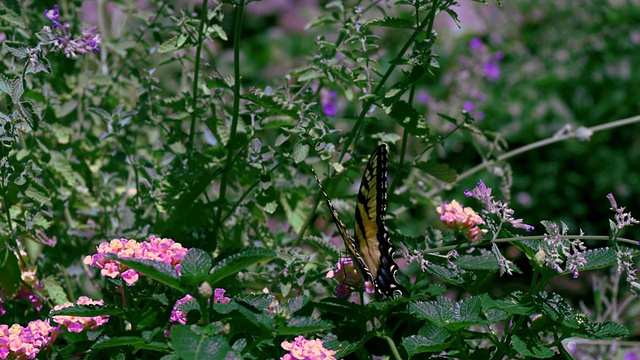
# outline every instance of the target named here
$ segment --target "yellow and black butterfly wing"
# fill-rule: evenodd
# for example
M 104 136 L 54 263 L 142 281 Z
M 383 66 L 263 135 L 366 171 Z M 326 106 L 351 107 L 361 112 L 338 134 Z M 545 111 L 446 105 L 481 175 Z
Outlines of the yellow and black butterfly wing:
M 397 290 L 404 295 L 407 291 L 397 282 L 396 275 L 398 268 L 397 264 L 393 258 L 395 250 L 390 241 L 390 237 L 384 221 L 386 213 L 388 152 L 384 144 L 377 147 L 371 156 L 368 164 L 364 172 L 358 195 L 358 199 L 355 216 L 355 244 L 357 257 L 365 271 L 374 285 L 376 293 L 392 297 Z

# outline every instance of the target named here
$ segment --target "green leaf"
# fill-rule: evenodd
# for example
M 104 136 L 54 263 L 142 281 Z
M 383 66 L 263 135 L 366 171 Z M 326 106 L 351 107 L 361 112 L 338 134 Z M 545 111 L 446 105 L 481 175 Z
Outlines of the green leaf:
M 235 302 L 244 303 L 251 306 L 256 309 L 261 311 L 269 307 L 273 302 L 275 298 L 273 295 L 267 294 L 239 294 L 234 297 Z
M 287 322 L 286 326 L 280 327 L 278 329 L 278 335 L 293 335 L 319 332 L 328 330 L 332 328 L 332 323 L 322 320 L 312 318 L 308 317 L 294 317 Z
M 426 352 L 438 352 L 445 349 L 450 345 L 444 341 L 449 338 L 450 334 L 447 330 L 437 326 L 432 323 L 426 323 L 419 331 L 418 335 L 413 335 L 402 339 L 402 345 L 409 354 L 411 356 Z
M 454 285 L 461 285 L 465 283 L 465 281 L 460 275 L 461 272 L 465 270 L 461 269 L 453 269 L 431 262 L 426 266 L 426 271 L 431 274 L 445 281 Z
M 122 310 L 114 306 L 110 305 L 105 306 L 93 305 L 77 305 L 66 307 L 60 310 L 52 310 L 49 314 L 50 317 L 57 316 L 67 316 L 90 317 L 101 316 L 106 315 L 119 316 L 123 314 Z
M 9 24 L 11 27 L 16 28 L 26 29 L 27 27 L 23 19 L 17 14 L 10 9 L 6 7 L 2 7 L 0 10 L 0 20 L 1 20 Z
M 218 25 L 214 24 L 215 25 L 211 25 L 208 29 L 212 34 L 216 34 L 219 38 L 225 41 L 229 40 L 228 39 L 226 32 L 223 29 L 223 28 Z M 211 37 L 212 39 L 215 37 Z
M 318 249 L 323 253 L 325 253 L 331 258 L 338 258 L 340 252 L 336 246 L 329 240 L 325 240 L 317 236 L 308 236 L 303 239 L 304 242 L 313 246 Z
M 335 23 L 338 21 L 338 17 L 333 13 L 327 12 L 313 19 L 308 23 L 305 26 L 305 30 L 318 26 Z
M 453 183 L 456 179 L 457 175 L 454 169 L 450 168 L 447 164 L 439 163 L 433 160 L 430 160 L 426 162 L 420 162 L 416 163 L 415 167 L 433 176 L 439 180 L 449 183 Z
M 364 23 L 363 27 L 372 26 L 377 26 L 395 28 L 410 29 L 414 29 L 415 25 L 413 21 L 406 19 L 397 18 L 391 17 L 380 18 L 374 19 Z
M 169 264 L 159 261 L 155 261 L 146 259 L 142 259 L 120 258 L 112 254 L 106 254 L 105 258 L 118 261 L 124 265 L 161 283 L 184 292 L 188 292 L 181 287 L 177 270 Z
M 300 232 L 305 221 L 307 215 L 310 210 L 302 201 L 292 201 L 292 205 L 290 205 L 290 201 L 288 200 L 287 196 L 295 197 L 297 199 L 298 197 L 293 194 L 282 193 L 280 198 L 280 202 L 284 211 L 288 221 L 295 232 L 298 233 Z M 293 205 L 296 208 L 292 208 Z
M 47 292 L 48 292 L 49 296 L 55 305 L 61 305 L 69 302 L 68 298 L 66 293 L 62 287 L 54 276 L 49 276 L 46 278 L 41 280 L 41 283 Z
M 28 187 L 25 191 L 25 195 L 30 198 L 39 203 L 45 203 L 50 200 L 50 196 L 47 190 L 44 186 L 39 183 L 35 181 L 31 181 L 28 186 Z
M 272 331 L 275 325 L 275 321 L 272 315 L 265 310 L 265 308 L 257 312 L 253 308 L 249 308 L 238 302 L 234 301 L 227 304 L 217 304 L 213 307 L 215 311 L 221 314 L 228 314 L 235 311 L 239 312 L 242 316 L 245 319 L 257 328 L 255 331 Z
M 297 143 L 294 147 L 293 152 L 293 159 L 296 164 L 297 164 L 305 160 L 308 155 L 310 147 L 306 144 Z
M 24 59 L 29 57 L 30 48 L 29 48 L 28 44 L 21 42 L 7 41 L 3 41 L 3 48 L 16 57 L 20 59 Z
M 172 38 L 168 40 L 161 44 L 158 48 L 158 53 L 162 54 L 170 52 L 175 51 L 181 48 L 181 47 L 178 43 L 181 35 L 177 35 Z
M 12 298 L 17 294 L 20 287 L 21 273 L 17 257 L 7 246 L 7 237 L 3 235 L 0 245 L 0 269 L 2 269 L 2 276 L 0 276 L 0 285 L 7 298 Z
M 586 266 L 578 270 L 585 271 L 604 268 L 617 264 L 617 250 L 614 248 L 605 247 L 607 248 L 590 249 L 583 253 L 585 257 L 586 261 Z M 619 251 L 626 252 L 630 252 L 632 256 L 636 256 L 640 253 L 640 249 L 624 247 L 621 247 Z M 570 271 L 566 271 L 565 273 L 570 273 Z
M 423 302 L 421 301 L 409 303 L 409 313 L 415 315 L 419 318 L 429 320 L 437 326 L 454 331 L 462 329 L 474 325 L 480 325 L 485 324 L 485 320 L 480 316 L 482 302 L 479 297 L 466 298 L 456 302 L 446 298 L 439 297 L 436 301 Z
M 467 270 L 482 270 L 497 271 L 501 268 L 495 256 L 491 253 L 486 252 L 478 255 L 462 255 L 457 258 L 453 263 L 460 268 Z
M 536 341 L 529 340 L 525 340 L 521 339 L 518 335 L 513 335 L 511 342 L 513 349 L 522 355 L 535 358 L 548 358 L 552 357 L 555 353 L 554 351 L 544 346 Z
M 194 248 L 188 251 L 183 258 L 181 262 L 181 266 L 182 278 L 189 283 L 198 285 L 204 280 L 209 273 L 212 267 L 212 259 L 210 255 L 203 250 Z
M 597 322 L 599 323 L 589 322 L 586 326 L 575 333 L 575 335 L 585 339 L 600 340 L 609 340 L 618 339 L 622 337 L 631 336 L 627 328 L 621 324 L 612 322 Z
M 249 247 L 240 250 L 219 260 L 212 272 L 208 277 L 207 280 L 212 287 L 219 281 L 240 271 L 245 269 L 249 266 L 261 261 L 271 259 L 276 257 L 276 253 L 272 249 L 263 248 Z
M 117 347 L 130 346 L 134 347 L 134 352 L 141 349 L 151 350 L 161 352 L 165 352 L 168 350 L 168 346 L 166 343 L 157 341 L 153 342 L 149 342 L 143 338 L 139 337 L 131 336 L 118 336 L 100 342 L 95 344 L 91 349 L 104 349 Z

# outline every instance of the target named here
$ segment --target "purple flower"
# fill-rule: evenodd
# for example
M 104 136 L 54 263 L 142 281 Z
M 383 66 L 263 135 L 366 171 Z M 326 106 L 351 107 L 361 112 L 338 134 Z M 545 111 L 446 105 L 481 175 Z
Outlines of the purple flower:
M 483 45 L 483 43 L 481 39 L 477 38 L 473 38 L 470 42 L 470 49 L 475 50 L 476 50 L 482 47 Z
M 493 61 L 489 61 L 484 64 L 484 70 L 485 74 L 489 81 L 496 81 L 500 74 L 500 71 L 497 62 Z
M 58 5 L 55 5 L 53 9 L 45 11 L 45 17 L 53 22 L 53 30 L 46 25 L 41 33 L 47 40 L 46 43 L 51 45 L 54 51 L 61 51 L 69 58 L 77 58 L 77 54 L 85 54 L 91 51 L 99 51 L 99 45 L 102 41 L 102 37 L 97 33 L 98 27 L 96 26 L 89 28 L 84 27 L 80 36 L 75 35 L 71 33 L 71 24 L 67 23 L 62 23 L 59 21 L 60 17 Z
M 475 107 L 473 103 L 469 102 L 465 102 L 463 105 L 463 110 L 469 112 L 473 111 Z
M 418 102 L 423 103 L 425 103 L 429 101 L 430 99 L 428 95 L 426 93 L 422 92 L 418 94 L 417 98 Z
M 337 91 L 331 91 L 325 88 L 323 88 L 320 93 L 321 104 L 324 112 L 327 116 L 335 116 L 337 113 L 336 99 L 337 99 Z
M 47 10 L 45 10 L 45 17 L 49 20 L 53 22 L 54 26 L 54 28 L 57 28 L 62 26 L 60 22 L 58 21 L 60 16 L 59 11 L 59 7 L 56 3 L 56 5 L 54 5 L 53 9 Z

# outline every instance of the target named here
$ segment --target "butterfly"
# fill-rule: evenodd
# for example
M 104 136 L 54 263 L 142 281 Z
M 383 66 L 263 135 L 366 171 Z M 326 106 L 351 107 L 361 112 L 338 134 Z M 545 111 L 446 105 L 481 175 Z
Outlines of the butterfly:
M 385 225 L 385 220 L 387 196 L 387 180 L 388 154 L 386 145 L 382 144 L 374 150 L 364 171 L 358 194 L 355 216 L 355 238 L 350 236 L 318 178 L 313 174 L 322 192 L 341 236 L 350 255 L 365 278 L 373 284 L 376 296 L 383 295 L 389 297 L 395 296 L 397 292 L 405 296 L 406 291 L 398 282 L 396 278 L 398 266 L 393 258 L 395 250 L 390 241 L 389 233 Z

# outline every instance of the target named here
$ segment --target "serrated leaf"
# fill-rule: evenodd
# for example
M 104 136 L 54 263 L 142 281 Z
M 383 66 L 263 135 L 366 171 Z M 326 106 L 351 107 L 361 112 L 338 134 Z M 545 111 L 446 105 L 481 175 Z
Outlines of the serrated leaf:
M 297 143 L 294 147 L 294 148 L 292 156 L 295 163 L 297 164 L 305 160 L 308 155 L 310 147 L 306 144 Z
M 290 135 L 286 134 L 279 134 L 277 138 L 276 137 L 275 145 L 276 147 L 281 145 L 285 142 L 290 138 Z
M 419 301 L 410 303 L 409 308 L 409 313 L 415 315 L 419 318 L 429 320 L 437 326 L 445 328 L 454 331 L 462 329 L 472 325 L 480 325 L 486 323 L 480 315 L 482 308 L 482 300 L 478 297 L 466 298 L 456 302 L 446 298 L 439 297 L 438 300 L 426 302 Z
M 485 270 L 496 271 L 500 270 L 500 265 L 496 258 L 493 254 L 489 253 L 483 253 L 478 255 L 462 255 L 457 258 L 453 263 L 460 268 L 467 270 Z
M 416 163 L 415 167 L 433 176 L 439 180 L 449 183 L 453 183 L 456 179 L 457 175 L 454 169 L 450 168 L 447 164 L 440 163 L 430 160 L 426 162 L 420 162 Z
M 50 200 L 50 196 L 46 188 L 42 185 L 35 181 L 31 181 L 28 186 L 24 193 L 28 197 L 39 203 L 45 203 Z
M 21 42 L 9 41 L 3 41 L 3 48 L 16 57 L 20 59 L 24 59 L 28 57 L 30 52 L 29 47 L 26 43 Z
M 276 257 L 276 253 L 270 249 L 264 248 L 248 247 L 225 257 L 218 262 L 213 269 L 212 273 L 208 276 L 207 280 L 211 286 L 213 286 L 222 279 L 232 275 L 245 268 L 258 262 L 268 260 Z
M 616 255 L 618 251 L 614 248 L 610 248 L 606 248 L 590 249 L 583 253 L 586 260 L 586 266 L 579 269 L 581 271 L 585 271 L 603 268 L 611 266 L 617 263 L 617 255 Z M 640 255 L 640 250 L 638 249 L 623 247 L 621 247 L 619 251 L 626 252 L 630 252 L 633 257 Z M 565 272 L 570 274 L 570 271 Z
M 145 259 L 120 258 L 112 254 L 106 254 L 105 258 L 117 261 L 130 268 L 135 270 L 139 273 L 146 275 L 150 278 L 168 286 L 184 292 L 188 292 L 180 286 L 179 276 L 177 270 L 169 264 L 160 261 L 156 261 Z
M 623 325 L 618 323 L 610 322 L 593 322 L 588 324 L 583 328 L 576 332 L 575 335 L 585 339 L 598 340 L 609 340 L 618 339 L 622 337 L 630 336 L 628 329 Z
M 305 30 L 310 29 L 317 26 L 336 23 L 338 19 L 333 13 L 329 12 L 325 13 L 321 14 L 323 15 L 318 16 L 305 25 Z
M 326 253 L 329 257 L 333 258 L 337 258 L 339 256 L 340 252 L 334 244 L 329 240 L 325 240 L 317 236 L 308 236 L 303 239 L 303 241 L 319 249 L 324 253 Z
M 60 175 L 65 181 L 68 186 L 74 188 L 78 185 L 85 186 L 83 178 L 79 175 L 73 170 L 69 161 L 60 154 L 56 152 L 51 153 L 51 158 L 48 165 L 49 165 L 50 170 Z
M 404 19 L 392 17 L 385 17 L 381 18 L 373 19 L 365 23 L 363 27 L 372 26 L 376 26 L 396 28 L 409 29 L 415 29 L 415 23 L 408 19 Z
M 447 330 L 430 323 L 426 323 L 419 331 L 418 335 L 413 335 L 402 339 L 402 345 L 411 356 L 426 352 L 436 352 L 444 350 L 449 344 L 444 342 L 449 338 L 450 334 Z
M 522 339 L 517 335 L 513 335 L 511 342 L 513 349 L 522 355 L 535 358 L 547 358 L 552 357 L 555 353 L 553 350 L 548 348 L 537 342 L 531 341 L 526 341 Z
M 49 314 L 50 317 L 57 316 L 70 316 L 87 317 L 91 317 L 107 315 L 119 316 L 123 314 L 122 310 L 114 306 L 110 305 L 105 306 L 95 305 L 82 305 L 74 304 L 74 305 L 58 310 L 52 310 Z
M 459 285 L 464 284 L 465 280 L 460 276 L 460 271 L 463 271 L 463 269 L 451 269 L 447 267 L 431 262 L 426 266 L 426 272 L 427 272 L 445 281 L 454 285 Z
M 256 309 L 261 311 L 268 308 L 273 302 L 275 298 L 272 294 L 239 294 L 234 297 L 234 301 L 241 303 L 244 303 L 251 306 Z
M 57 280 L 52 276 L 48 277 L 40 281 L 43 286 L 49 295 L 50 299 L 53 301 L 54 305 L 62 305 L 68 303 L 69 301 L 66 293 L 62 287 Z
M 129 336 L 120 336 L 112 338 L 96 343 L 90 348 L 95 349 L 104 349 L 116 347 L 131 346 L 134 348 L 134 352 L 140 349 L 144 349 L 162 352 L 166 351 L 168 349 L 168 345 L 166 343 L 154 341 L 155 342 L 150 342 L 141 337 Z
M 194 248 L 189 250 L 182 259 L 181 266 L 182 278 L 188 282 L 194 284 L 198 284 L 202 282 L 209 273 L 213 265 L 211 256 L 203 250 Z
M 25 23 L 21 17 L 10 9 L 6 7 L 4 7 L 0 13 L 0 19 L 6 22 L 12 27 L 17 28 L 26 29 L 27 27 Z
M 22 78 L 18 77 L 11 79 L 10 88 L 10 95 L 14 104 L 18 104 L 21 103 L 21 98 L 24 93 L 24 83 Z
M 176 35 L 163 43 L 158 47 L 158 53 L 166 53 L 178 50 L 180 47 L 178 44 L 180 37 L 180 35 Z
M 286 325 L 278 328 L 278 335 L 291 335 L 320 332 L 328 330 L 332 328 L 332 323 L 322 320 L 312 318 L 308 317 L 294 317 L 288 321 Z

